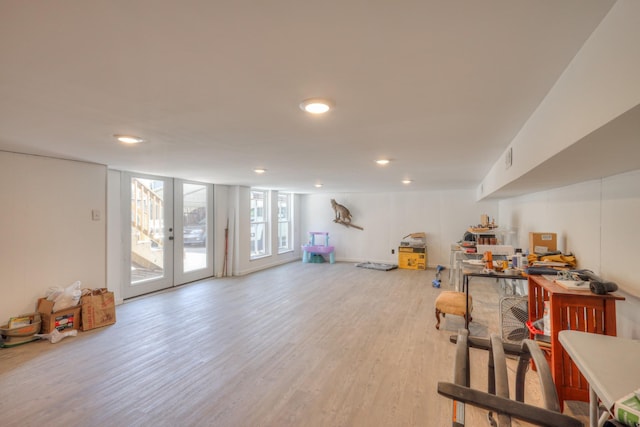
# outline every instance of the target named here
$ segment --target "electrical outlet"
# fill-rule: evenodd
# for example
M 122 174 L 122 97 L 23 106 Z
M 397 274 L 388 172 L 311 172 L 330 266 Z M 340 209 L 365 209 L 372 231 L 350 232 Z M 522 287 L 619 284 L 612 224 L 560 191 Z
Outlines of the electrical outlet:
M 100 210 L 96 209 L 93 209 L 91 213 L 92 213 L 92 220 L 95 221 L 100 221 L 101 217 L 101 213 Z
M 391 249 L 391 254 L 395 254 L 395 249 Z

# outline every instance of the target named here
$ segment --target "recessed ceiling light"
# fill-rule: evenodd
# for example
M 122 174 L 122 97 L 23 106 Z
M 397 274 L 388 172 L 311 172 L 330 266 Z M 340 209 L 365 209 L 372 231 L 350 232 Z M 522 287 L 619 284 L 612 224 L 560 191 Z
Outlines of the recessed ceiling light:
M 406 185 L 411 184 L 412 182 L 412 180 L 408 179 L 404 179 L 406 180 L 402 180 L 402 183 Z
M 318 188 L 322 188 L 323 186 L 323 184 L 319 183 L 315 184 L 315 187 Z
M 312 114 L 322 114 L 328 112 L 335 105 L 330 101 L 326 99 L 318 98 L 310 98 L 305 100 L 300 104 L 300 108 L 304 111 L 308 112 Z
M 119 141 L 128 144 L 135 144 L 140 143 L 144 141 L 145 140 L 141 138 L 136 136 L 128 135 L 119 135 L 117 134 L 113 136 Z
M 376 160 L 376 163 L 380 165 L 385 165 L 389 164 L 390 160 L 386 159 L 378 159 L 380 160 Z
M 253 169 L 255 170 L 253 171 L 257 174 L 264 174 L 266 171 L 266 169 L 260 168 Z

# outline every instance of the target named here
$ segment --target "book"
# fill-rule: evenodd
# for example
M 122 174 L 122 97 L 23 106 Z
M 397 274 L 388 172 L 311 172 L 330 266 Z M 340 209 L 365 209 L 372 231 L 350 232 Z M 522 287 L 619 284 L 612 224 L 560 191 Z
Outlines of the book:
M 30 325 L 33 321 L 33 317 L 31 316 L 17 316 L 15 317 L 10 317 L 8 324 L 8 329 L 11 329 Z

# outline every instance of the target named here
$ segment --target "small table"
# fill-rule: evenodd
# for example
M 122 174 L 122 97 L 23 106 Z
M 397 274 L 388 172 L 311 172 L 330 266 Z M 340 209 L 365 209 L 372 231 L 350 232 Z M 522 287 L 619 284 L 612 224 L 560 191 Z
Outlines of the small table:
M 462 284 L 464 267 L 463 269 L 463 263 L 468 260 L 478 260 L 482 258 L 485 254 L 474 252 L 466 252 L 465 248 L 461 248 L 457 250 L 452 249 L 451 256 L 451 266 L 449 276 L 450 283 L 454 284 L 456 290 L 460 290 Z
M 609 413 L 603 413 L 602 417 L 598 418 L 598 397 L 607 411 L 611 411 L 616 401 L 640 387 L 640 364 L 638 364 L 638 356 L 640 352 L 640 340 L 635 340 L 599 334 L 570 330 L 559 331 L 559 340 L 562 345 L 589 384 L 590 427 L 602 426 L 608 417 Z
M 469 279 L 472 277 L 480 277 L 500 279 L 504 279 L 527 280 L 527 277 L 519 273 L 510 273 L 510 274 L 499 272 L 494 271 L 474 270 L 463 270 L 463 288 L 466 295 L 466 311 L 467 315 L 465 317 L 465 329 L 468 329 L 469 320 Z

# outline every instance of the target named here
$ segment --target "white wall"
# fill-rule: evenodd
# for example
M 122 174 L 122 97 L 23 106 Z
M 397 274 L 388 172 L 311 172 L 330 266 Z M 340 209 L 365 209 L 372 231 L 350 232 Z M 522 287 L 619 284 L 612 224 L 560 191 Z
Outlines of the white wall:
M 474 191 L 454 191 L 403 192 L 393 193 L 345 193 L 301 195 L 301 237 L 306 242 L 308 231 L 329 231 L 331 245 L 335 246 L 335 253 L 337 261 L 397 263 L 397 248 L 403 237 L 413 232 L 427 232 L 428 266 L 433 267 L 439 264 L 448 266 L 451 244 L 460 240 L 469 226 L 479 224 L 481 214 L 487 214 L 494 219 L 498 213 L 497 201 L 474 202 Z M 334 215 L 330 201 L 332 198 L 350 210 L 353 224 L 363 227 L 364 231 L 333 223 Z M 392 248 L 396 253 L 391 254 Z
M 513 150 L 513 166 L 505 170 L 503 155 L 498 159 L 479 187 L 478 195 L 483 198 L 537 166 L 640 103 L 640 85 L 637 80 L 640 73 L 640 50 L 637 43 L 640 38 L 640 0 L 618 0 L 575 57 L 551 90 L 510 144 Z
M 123 291 L 122 284 L 125 276 L 123 269 L 126 268 L 124 261 L 124 245 L 122 239 L 122 227 L 128 225 L 122 223 L 121 177 L 121 171 L 108 170 L 107 193 L 107 207 L 108 211 L 107 220 L 107 287 L 114 292 L 114 297 L 117 304 L 122 303 L 123 297 Z
M 106 167 L 102 165 L 5 152 L 0 152 L 0 193 L 2 197 L 0 212 L 1 239 L 0 244 L 0 322 L 4 323 L 11 316 L 34 311 L 39 297 L 43 297 L 50 286 L 66 287 L 77 280 L 81 281 L 83 287 L 96 288 L 106 287 L 106 190 L 107 172 Z M 100 220 L 92 221 L 92 209 L 100 212 Z
M 640 278 L 637 267 L 637 243 L 640 239 L 640 228 L 637 223 L 640 216 L 640 170 L 607 178 L 505 200 L 499 201 L 499 216 L 506 226 L 518 227 L 521 245 L 528 248 L 528 231 L 557 232 L 560 249 L 566 252 L 573 252 L 578 261 L 578 268 L 590 269 L 604 279 L 617 283 L 627 300 L 617 303 L 618 313 L 618 335 L 640 338 Z

